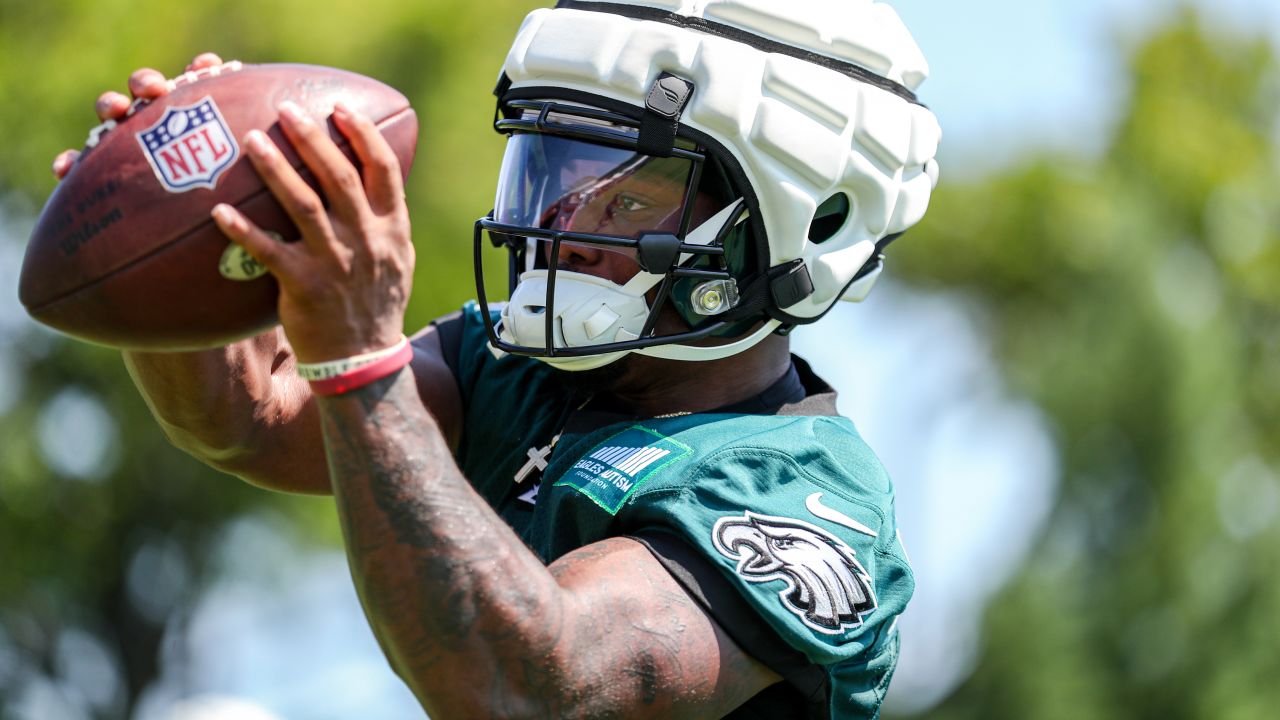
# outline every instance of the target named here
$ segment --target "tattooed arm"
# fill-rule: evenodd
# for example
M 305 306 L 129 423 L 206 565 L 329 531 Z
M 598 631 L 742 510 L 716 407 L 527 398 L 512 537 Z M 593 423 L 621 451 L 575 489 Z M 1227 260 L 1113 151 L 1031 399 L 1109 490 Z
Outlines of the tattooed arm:
M 719 717 L 780 678 L 735 646 L 641 544 L 619 537 L 576 550 L 547 569 L 462 478 L 431 416 L 423 410 L 407 372 L 350 394 L 320 401 L 323 433 L 352 572 L 368 617 L 390 661 L 433 717 L 491 716 L 498 717 Z

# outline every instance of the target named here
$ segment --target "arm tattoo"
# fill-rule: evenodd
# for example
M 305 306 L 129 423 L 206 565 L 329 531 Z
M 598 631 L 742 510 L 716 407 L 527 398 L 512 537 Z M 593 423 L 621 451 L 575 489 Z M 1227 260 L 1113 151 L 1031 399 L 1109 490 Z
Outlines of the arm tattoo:
M 707 618 L 685 594 L 660 586 L 630 540 L 605 541 L 570 554 L 549 571 L 471 487 L 455 465 L 445 439 L 421 401 L 410 373 L 403 372 L 345 395 L 319 399 L 331 479 L 355 584 L 372 628 L 393 666 L 413 689 L 428 711 L 439 716 L 550 717 L 632 715 L 657 712 L 673 718 L 672 708 L 691 708 L 725 694 L 736 697 L 726 710 L 751 695 L 722 676 L 749 667 L 724 667 L 721 678 L 706 682 L 707 662 L 720 667 L 719 637 L 707 643 Z M 605 569 L 604 574 L 591 574 L 586 591 L 567 591 L 583 568 Z M 703 635 L 686 632 L 699 622 Z M 740 665 L 750 658 L 730 656 Z

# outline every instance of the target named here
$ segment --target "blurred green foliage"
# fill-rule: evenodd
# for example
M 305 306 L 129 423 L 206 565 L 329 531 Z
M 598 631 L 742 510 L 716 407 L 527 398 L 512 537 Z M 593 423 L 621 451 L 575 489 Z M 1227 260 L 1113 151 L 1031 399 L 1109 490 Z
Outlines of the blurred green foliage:
M 1280 552 L 1277 524 L 1280 399 L 1280 224 L 1276 143 L 1280 82 L 1274 51 L 1263 43 L 1210 35 L 1188 15 L 1131 53 L 1132 96 L 1107 152 L 1099 158 L 1039 157 L 997 175 L 965 183 L 944 180 L 926 222 L 893 251 L 894 271 L 915 283 L 965 289 L 985 310 L 1009 381 L 1042 406 L 1055 424 L 1064 478 L 1050 525 L 1021 574 L 990 604 L 975 674 L 930 718 L 1262 718 L 1280 706 L 1280 648 L 1280 585 L 1267 570 Z M 174 74 L 203 49 L 248 62 L 307 62 L 344 67 L 382 79 L 405 91 L 419 112 L 422 132 L 409 192 L 420 261 L 408 324 L 414 328 L 471 296 L 471 221 L 489 208 L 502 144 L 489 131 L 492 85 L 513 29 L 535 0 L 315 3 L 292 0 L 198 3 L 0 0 L 0 137 L 0 191 L 11 214 L 35 208 L 54 186 L 48 163 L 60 148 L 78 145 L 95 120 L 92 99 L 144 64 Z M 161 633 L 205 581 L 206 553 L 229 517 L 246 512 L 288 513 L 311 535 L 335 539 L 329 502 L 275 497 L 203 468 L 165 443 L 113 352 L 57 339 L 24 326 L 7 332 L 0 312 L 0 356 L 21 373 L 15 403 L 0 416 L 0 639 L 18 650 L 24 672 L 53 672 L 58 634 L 70 626 L 92 633 L 123 659 L 127 693 L 96 708 L 101 717 L 121 717 L 156 672 Z M 61 473 L 40 449 L 51 402 L 70 387 L 100 403 L 117 428 L 116 445 L 86 481 Z M 137 596 L 148 589 L 146 548 L 179 547 L 187 580 L 158 615 Z M 0 310 L 15 313 L 12 254 L 0 254 Z M 0 713 L 21 675 L 0 661 Z M 73 426 L 53 435 L 72 448 L 80 441 Z
M 963 289 L 985 308 L 1005 373 L 1053 419 L 1061 462 L 1060 494 L 1047 531 L 1020 574 L 988 607 L 982 647 L 973 676 L 929 718 L 947 719 L 1268 718 L 1280 707 L 1280 585 L 1270 568 L 1279 559 L 1280 432 L 1280 72 L 1274 50 L 1261 41 L 1213 35 L 1190 13 L 1130 53 L 1131 98 L 1106 152 L 1100 158 L 1040 157 L 996 177 L 961 185 L 944 182 L 926 222 L 895 250 L 896 269 L 917 283 Z

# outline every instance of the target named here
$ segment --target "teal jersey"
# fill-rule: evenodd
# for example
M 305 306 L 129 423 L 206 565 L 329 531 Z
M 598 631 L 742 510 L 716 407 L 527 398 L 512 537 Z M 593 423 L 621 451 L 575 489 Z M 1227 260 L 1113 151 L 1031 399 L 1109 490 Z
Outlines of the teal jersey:
M 722 411 L 640 419 L 593 410 L 589 398 L 565 382 L 565 374 L 533 359 L 492 353 L 477 306 L 469 304 L 458 317 L 438 323 L 446 356 L 458 380 L 466 416 L 457 462 L 472 484 L 547 564 L 577 548 L 611 537 L 626 536 L 642 542 L 741 648 L 785 678 L 732 713 L 733 718 L 876 718 L 898 657 L 896 621 L 914 590 L 913 575 L 896 531 L 891 480 L 849 420 L 834 414 L 834 395 L 797 357 L 793 371 L 760 398 Z

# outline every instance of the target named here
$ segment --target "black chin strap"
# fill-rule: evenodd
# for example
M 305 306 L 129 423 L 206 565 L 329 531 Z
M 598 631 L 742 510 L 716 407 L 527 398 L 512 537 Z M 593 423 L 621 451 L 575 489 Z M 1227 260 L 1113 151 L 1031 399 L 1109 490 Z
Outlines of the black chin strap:
M 821 315 L 811 318 L 799 318 L 786 313 L 785 309 L 813 294 L 814 287 L 806 266 L 801 258 L 769 269 L 766 273 L 755 276 L 739 287 L 740 303 L 731 310 L 720 315 L 718 319 L 730 322 L 757 318 L 763 316 L 778 320 L 783 324 L 777 332 L 787 334 L 797 325 L 815 322 L 831 310 L 829 306 Z M 894 233 L 876 242 L 876 251 L 837 296 L 837 302 L 852 285 L 883 265 L 883 250 L 905 233 Z
M 769 269 L 766 273 L 755 276 L 738 290 L 741 301 L 735 308 L 721 315 L 719 319 L 731 322 L 765 315 L 776 318 L 775 311 L 796 304 L 814 292 L 813 284 L 803 260 L 798 259 Z

